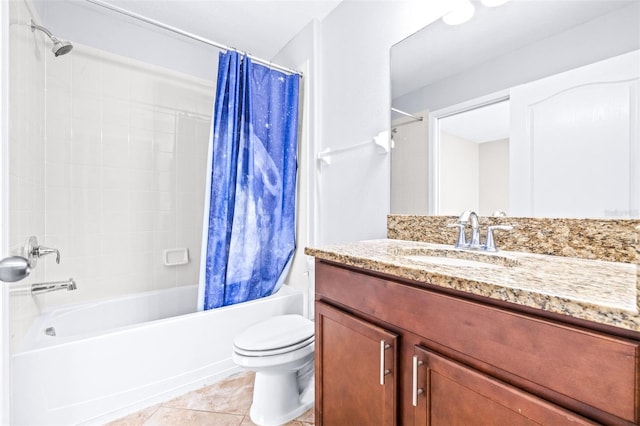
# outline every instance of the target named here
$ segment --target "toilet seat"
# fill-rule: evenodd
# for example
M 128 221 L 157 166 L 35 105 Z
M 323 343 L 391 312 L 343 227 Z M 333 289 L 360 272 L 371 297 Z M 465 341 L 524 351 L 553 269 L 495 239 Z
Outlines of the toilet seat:
M 250 327 L 234 339 L 234 352 L 239 355 L 254 357 L 274 356 L 298 350 L 314 343 L 314 324 L 309 320 L 299 315 L 279 315 Z
M 315 352 L 314 323 L 300 315 L 278 315 L 250 327 L 234 338 L 232 357 L 235 364 L 255 373 L 252 402 L 249 414 L 254 424 L 269 426 L 285 424 L 309 410 L 314 404 L 314 356 Z
M 299 349 L 314 343 L 314 337 L 312 336 L 304 341 L 297 343 L 293 345 L 275 349 L 258 351 L 241 349 L 234 345 L 234 351 L 236 354 L 251 357 L 258 357 L 273 356 L 295 351 Z

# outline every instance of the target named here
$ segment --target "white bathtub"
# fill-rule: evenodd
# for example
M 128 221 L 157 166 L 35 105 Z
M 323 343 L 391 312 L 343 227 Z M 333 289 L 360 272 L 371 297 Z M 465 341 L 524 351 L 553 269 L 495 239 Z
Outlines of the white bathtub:
M 303 294 L 284 285 L 277 294 L 258 300 L 204 312 L 194 312 L 197 294 L 196 285 L 181 288 L 150 292 L 108 300 L 58 308 L 39 317 L 30 330 L 20 351 L 12 355 L 12 423 L 18 425 L 65 425 L 82 423 L 97 424 L 114 419 L 147 406 L 217 381 L 239 370 L 231 360 L 232 338 L 248 326 L 270 316 L 288 313 L 302 314 Z M 46 335 L 45 330 L 52 326 L 56 336 Z

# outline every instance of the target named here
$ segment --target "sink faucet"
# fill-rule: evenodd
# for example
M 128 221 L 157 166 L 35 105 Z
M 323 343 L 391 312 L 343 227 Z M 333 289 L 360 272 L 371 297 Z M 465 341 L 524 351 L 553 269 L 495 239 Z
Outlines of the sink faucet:
M 480 232 L 479 221 L 476 213 L 472 211 L 469 214 L 469 220 L 471 228 L 471 238 L 469 244 L 469 248 L 473 249 L 477 249 L 481 248 L 480 239 Z
M 460 215 L 457 223 L 448 224 L 447 227 L 459 227 L 459 232 L 458 237 L 454 248 L 463 248 L 475 250 L 481 250 L 494 252 L 498 250 L 495 245 L 493 234 L 495 230 L 511 230 L 513 226 L 507 225 L 495 225 L 487 227 L 487 236 L 485 244 L 481 244 L 480 239 L 480 228 L 478 216 L 474 211 L 469 210 L 465 210 Z M 466 229 L 468 222 L 471 227 L 471 236 L 469 242 L 466 241 Z
M 465 210 L 460 215 L 457 223 L 447 225 L 447 227 L 459 227 L 459 232 L 455 247 L 458 248 L 476 248 L 480 247 L 479 239 L 480 239 L 479 223 L 478 218 L 476 213 L 470 210 Z M 472 230 L 471 235 L 471 239 L 468 244 L 466 240 L 466 226 L 470 221 Z

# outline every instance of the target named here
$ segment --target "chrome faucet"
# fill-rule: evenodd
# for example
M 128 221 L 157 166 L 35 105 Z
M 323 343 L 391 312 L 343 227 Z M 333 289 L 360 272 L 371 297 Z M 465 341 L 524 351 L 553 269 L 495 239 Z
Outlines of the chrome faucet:
M 497 230 L 510 230 L 514 228 L 509 225 L 493 225 L 487 227 L 487 234 L 485 244 L 481 244 L 480 239 L 480 227 L 477 214 L 473 211 L 469 210 L 465 210 L 460 215 L 457 223 L 448 224 L 447 227 L 457 227 L 459 231 L 456 243 L 455 244 L 455 248 L 489 251 L 494 252 L 498 250 L 495 244 L 493 233 Z M 466 241 L 466 229 L 468 222 L 471 227 L 471 234 L 469 242 Z
M 477 214 L 470 210 L 465 210 L 460 215 L 457 223 L 447 225 L 447 227 L 458 227 L 459 231 L 457 240 L 455 246 L 457 248 L 469 248 L 474 245 L 479 245 L 479 224 Z M 472 232 L 471 235 L 471 241 L 467 244 L 466 237 L 466 229 L 468 221 L 471 221 Z
M 68 291 L 77 290 L 77 285 L 73 278 L 68 279 L 70 280 L 64 281 L 36 283 L 31 285 L 31 294 L 39 294 L 66 289 Z
M 479 222 L 476 212 L 471 211 L 469 215 L 469 220 L 471 228 L 471 238 L 469 244 L 469 248 L 474 249 L 481 249 L 480 238 L 480 229 Z
M 31 236 L 25 244 L 23 251 L 25 259 L 27 258 L 32 269 L 36 267 L 38 259 L 43 256 L 55 253 L 56 255 L 56 263 L 60 264 L 60 253 L 58 249 L 50 248 L 39 245 L 36 236 Z

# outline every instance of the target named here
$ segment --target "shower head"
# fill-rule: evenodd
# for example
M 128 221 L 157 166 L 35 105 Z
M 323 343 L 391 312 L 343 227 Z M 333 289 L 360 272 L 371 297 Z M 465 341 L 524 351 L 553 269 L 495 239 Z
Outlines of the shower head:
M 67 54 L 68 53 L 73 49 L 73 44 L 67 41 L 64 41 L 56 40 L 52 49 L 53 52 L 56 57 Z
M 55 37 L 50 31 L 43 27 L 34 23 L 31 19 L 30 26 L 33 33 L 37 29 L 43 32 L 50 38 L 53 43 L 52 51 L 56 57 L 69 53 L 73 47 L 72 43 L 66 41 L 62 41 Z

